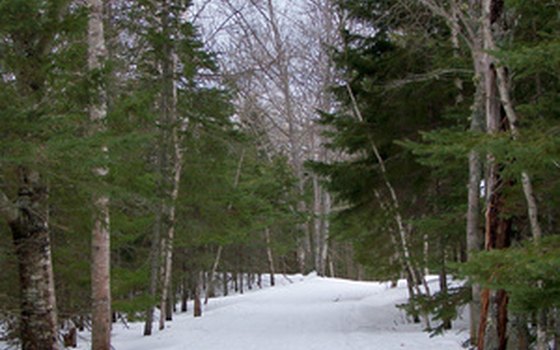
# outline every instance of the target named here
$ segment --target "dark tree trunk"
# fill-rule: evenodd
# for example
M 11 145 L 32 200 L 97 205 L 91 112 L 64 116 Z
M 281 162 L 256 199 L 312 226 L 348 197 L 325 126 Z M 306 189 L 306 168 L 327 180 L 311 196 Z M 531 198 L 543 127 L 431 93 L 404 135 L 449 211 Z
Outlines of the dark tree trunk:
M 223 288 L 223 296 L 227 296 L 229 291 L 228 284 L 228 276 L 227 272 L 223 272 L 222 276 Z
M 174 305 L 174 295 L 173 290 L 171 285 L 170 284 L 169 293 L 167 297 L 166 307 L 165 320 L 168 321 L 172 321 L 173 317 Z
M 442 256 L 441 263 L 441 268 L 439 276 L 440 292 L 443 296 L 446 304 L 448 303 L 447 299 L 449 298 L 448 292 L 447 275 L 446 265 L 445 252 L 445 248 L 442 242 L 441 251 Z M 447 317 L 443 317 L 442 321 L 444 321 L 442 325 L 444 329 L 448 330 L 452 328 L 452 323 L 451 318 Z
M 195 276 L 194 291 L 193 295 L 194 303 L 193 311 L 194 317 L 198 317 L 202 316 L 201 290 L 202 288 L 202 272 L 198 272 Z
M 244 274 L 245 273 L 241 272 L 239 274 L 238 272 L 239 284 L 239 290 L 240 294 L 243 294 L 244 292 Z
M 185 276 L 186 272 L 183 270 L 182 286 L 181 293 L 181 312 L 187 312 L 188 298 L 188 290 L 187 279 Z
M 67 333 L 63 335 L 64 348 L 65 347 L 71 347 L 76 348 L 77 346 L 77 331 L 75 326 L 72 326 Z

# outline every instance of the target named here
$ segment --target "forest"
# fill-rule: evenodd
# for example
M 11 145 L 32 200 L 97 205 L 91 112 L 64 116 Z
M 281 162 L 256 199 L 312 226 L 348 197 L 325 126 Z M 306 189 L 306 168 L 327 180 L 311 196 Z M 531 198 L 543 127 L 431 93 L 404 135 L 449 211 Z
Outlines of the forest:
M 556 231 L 560 213 L 560 0 L 0 0 L 0 339 L 3 345 L 28 350 L 76 347 L 78 331 L 90 330 L 92 350 L 111 350 L 111 327 L 118 322 L 142 322 L 144 337 L 162 330 L 192 301 L 194 316 L 200 318 L 209 299 L 274 284 L 277 276 L 297 273 L 364 281 L 406 281 L 407 302 L 398 306 L 434 338 L 451 330 L 465 309 L 470 323 L 464 335 L 464 348 L 480 350 L 560 350 L 560 238 Z M 437 289 L 427 282 L 430 276 L 437 276 Z

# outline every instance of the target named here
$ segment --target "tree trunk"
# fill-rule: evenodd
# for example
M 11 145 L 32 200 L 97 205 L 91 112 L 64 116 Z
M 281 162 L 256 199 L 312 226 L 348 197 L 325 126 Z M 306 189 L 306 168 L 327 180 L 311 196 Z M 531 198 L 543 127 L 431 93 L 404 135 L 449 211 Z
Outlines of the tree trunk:
M 441 262 L 439 278 L 440 290 L 441 295 L 443 295 L 446 303 L 449 297 L 448 292 L 447 274 L 446 261 L 446 257 L 444 240 L 441 238 L 440 246 Z M 451 318 L 447 317 L 443 317 L 442 321 L 444 321 L 442 325 L 444 329 L 448 330 L 452 328 L 452 323 Z
M 172 316 L 167 314 L 167 310 L 166 303 L 171 290 L 172 265 L 173 259 L 173 250 L 174 232 L 176 217 L 176 202 L 178 197 L 183 161 L 183 156 L 180 144 L 180 137 L 177 129 L 175 125 L 176 113 L 177 93 L 173 77 L 171 81 L 172 87 L 172 105 L 170 111 L 172 115 L 171 118 L 173 124 L 172 135 L 174 153 L 173 178 L 173 187 L 170 198 L 171 200 L 168 219 L 168 231 L 166 239 L 166 245 L 164 248 L 164 258 L 165 266 L 160 307 L 161 310 L 159 324 L 159 330 L 163 329 L 165 324 L 165 319 Z
M 12 234 L 19 271 L 21 316 L 20 321 L 20 335 L 22 350 L 37 350 L 60 349 L 60 345 L 57 339 L 57 322 L 56 303 L 48 222 L 48 196 L 47 187 L 41 183 L 38 173 L 21 167 L 20 172 L 20 186 L 16 203 L 12 203 L 0 190 L 0 215 L 9 224 Z
M 175 58 L 169 21 L 171 6 L 167 0 L 161 2 L 160 15 L 161 30 L 164 41 L 162 47 L 164 53 L 161 62 L 161 88 L 159 109 L 160 117 L 159 122 L 160 126 L 157 155 L 157 170 L 159 174 L 158 193 L 160 202 L 156 211 L 156 220 L 151 245 L 150 288 L 149 292 L 154 301 L 157 300 L 158 282 L 160 278 L 163 286 L 161 298 L 165 294 L 165 298 L 160 299 L 160 309 L 164 321 L 168 288 L 166 280 L 170 278 L 171 270 L 172 252 L 174 230 L 175 210 L 173 200 L 175 189 L 177 175 L 180 176 L 180 169 L 176 172 L 178 165 L 180 168 L 180 159 L 177 159 L 178 144 L 179 144 L 176 121 L 176 93 L 174 77 L 174 62 Z M 150 335 L 152 331 L 153 311 L 155 307 L 151 306 L 147 311 L 144 335 Z M 160 328 L 162 319 L 160 317 Z
M 165 321 L 172 321 L 173 317 L 173 313 L 175 310 L 174 299 L 175 293 L 171 292 L 173 291 L 172 286 L 170 286 L 169 291 L 166 302 Z
M 501 168 L 492 155 L 488 155 L 488 173 L 486 184 L 488 190 L 485 229 L 485 250 L 503 249 L 509 246 L 511 234 L 511 219 L 504 217 L 504 208 L 505 204 L 502 194 L 503 189 L 506 184 L 500 176 Z M 482 308 L 479 327 L 478 344 L 479 350 L 489 349 L 505 350 L 507 345 L 507 310 L 508 296 L 504 290 L 492 291 L 484 290 L 481 297 Z M 493 135 L 506 127 L 507 123 L 501 118 L 500 105 L 496 90 L 496 76 L 492 66 L 488 63 L 485 77 L 487 132 Z
M 224 247 L 220 245 L 217 250 L 215 259 L 210 272 L 208 284 L 208 288 L 206 290 L 204 304 L 206 305 L 208 302 L 211 293 L 213 293 L 216 273 L 220 261 L 223 248 Z
M 197 272 L 196 274 L 195 272 L 194 284 L 193 288 L 194 286 L 193 301 L 194 299 L 193 313 L 194 317 L 198 317 L 202 316 L 201 292 L 202 288 L 202 272 Z
M 408 233 L 401 215 L 399 201 L 396 192 L 387 175 L 387 171 L 385 166 L 385 162 L 382 157 L 373 139 L 369 138 L 368 141 L 369 141 L 371 150 L 378 162 L 381 175 L 385 186 L 390 196 L 390 204 L 383 204 L 388 209 L 392 209 L 394 219 L 397 225 L 401 248 L 401 252 L 406 269 L 417 289 L 422 282 L 426 289 L 426 293 L 429 293 L 429 288 L 424 278 L 419 279 L 415 271 L 414 265 L 411 258 L 408 242 Z M 360 110 L 354 94 L 349 84 L 346 82 L 346 87 L 350 98 L 354 112 L 359 121 L 364 122 L 364 119 Z M 380 193 L 376 189 L 374 193 L 379 201 L 383 203 Z M 427 325 L 429 325 L 429 319 L 425 318 Z M 418 290 L 418 294 L 421 295 L 420 290 Z
M 496 76 L 496 82 L 500 99 L 508 121 L 512 136 L 514 140 L 520 136 L 517 127 L 518 118 L 511 97 L 509 80 L 506 68 L 503 65 L 495 64 Z M 537 242 L 542 238 L 542 231 L 538 219 L 538 208 L 530 176 L 526 170 L 522 170 L 521 175 L 522 186 L 527 205 L 527 209 L 531 231 L 534 241 Z M 537 350 L 544 350 L 548 348 L 546 330 L 546 324 L 543 324 L 546 318 L 543 310 L 539 310 L 537 317 Z M 493 34 L 490 28 L 484 31 L 484 40 L 486 49 L 493 51 L 497 50 Z M 487 22 L 491 22 L 490 14 L 495 5 L 496 0 L 484 0 L 484 9 L 487 15 L 485 18 Z
M 480 187 L 481 181 L 482 167 L 479 153 L 473 150 L 469 154 L 469 172 L 468 195 L 467 223 L 466 227 L 467 259 L 471 260 L 474 253 L 480 251 L 482 246 L 482 236 L 479 228 L 480 206 Z M 470 129 L 474 132 L 482 132 L 484 109 L 484 92 L 483 77 L 480 71 L 481 67 L 480 59 L 481 55 L 480 50 L 473 54 L 475 62 L 475 81 L 477 82 L 473 106 L 472 105 L 471 124 Z M 472 299 L 469 304 L 470 320 L 470 337 L 472 346 L 477 343 L 478 322 L 480 317 L 480 287 L 474 283 L 471 290 Z
M 322 198 L 321 189 L 319 183 L 318 177 L 315 173 L 312 177 L 313 192 L 312 219 L 313 224 L 314 250 L 314 268 L 319 276 L 324 276 L 324 270 L 321 269 L 322 247 L 323 242 L 321 228 L 321 206 L 322 208 L 321 202 Z
M 537 320 L 537 339 L 536 350 L 548 350 L 547 331 L 547 315 L 546 310 L 541 309 L 537 311 L 537 316 L 536 314 Z
M 239 272 L 238 274 L 239 282 L 239 290 L 240 294 L 244 294 L 244 274 L 243 272 Z
M 153 229 L 150 252 L 150 274 L 149 295 L 154 303 L 156 299 L 160 261 L 160 250 L 161 214 L 161 210 L 156 210 L 156 214 L 155 223 Z M 152 334 L 152 327 L 154 308 L 153 302 L 151 303 L 146 312 L 144 331 L 144 335 L 148 336 Z
M 560 350 L 560 311 L 558 308 L 554 308 L 552 313 L 553 313 L 554 334 L 553 343 L 553 350 Z
M 500 168 L 493 157 L 489 155 L 488 160 L 489 171 L 486 183 L 488 190 L 486 217 L 485 244 L 485 250 L 502 249 L 509 246 L 511 234 L 511 219 L 503 218 L 504 202 L 501 192 L 504 184 L 500 176 Z M 504 290 L 492 291 L 484 290 L 481 299 L 482 308 L 479 329 L 478 345 L 480 350 L 506 349 L 507 315 L 507 295 Z M 494 81 L 495 77 L 494 72 L 490 69 L 487 73 L 486 83 L 487 101 L 487 129 L 489 133 L 495 133 L 499 131 L 501 123 L 499 102 L 496 98 Z
M 248 272 L 250 273 L 247 273 L 247 286 L 248 290 L 252 290 L 253 289 L 254 279 L 254 274 L 252 272 Z
M 228 276 L 227 272 L 224 271 L 222 274 L 223 290 L 223 296 L 227 296 L 229 291 L 228 284 Z
M 321 230 L 322 244 L 322 248 L 320 252 L 320 265 L 319 267 L 324 276 L 326 274 L 329 249 L 330 229 L 329 215 L 331 210 L 331 199 L 330 195 L 327 191 L 323 190 L 321 213 Z
M 110 243 L 109 212 L 109 198 L 106 193 L 94 194 L 94 223 L 92 233 L 92 251 L 91 274 L 92 302 L 92 350 L 110 350 L 111 322 L 110 268 Z M 89 6 L 88 35 L 88 69 L 93 72 L 102 69 L 107 56 L 107 52 L 105 44 L 103 18 L 103 0 L 88 0 Z M 93 126 L 93 132 L 104 132 L 107 112 L 106 93 L 101 86 L 96 86 L 97 93 L 89 107 L 89 116 Z M 96 176 L 102 179 L 109 173 L 106 164 L 93 169 Z M 108 151 L 107 147 L 103 146 L 101 152 L 106 157 Z
M 210 293 L 214 291 L 215 275 L 220 262 L 221 256 L 224 246 L 220 245 L 217 250 L 215 259 L 210 272 L 208 284 L 208 288 L 206 290 L 204 304 L 207 305 L 210 295 Z M 233 188 L 237 189 L 240 179 L 241 173 L 246 151 L 243 149 L 239 159 L 233 183 Z M 232 208 L 232 203 L 230 202 L 227 209 L 229 212 Z M 225 290 L 224 295 L 227 295 L 227 280 L 226 278 Z
M 267 258 L 270 276 L 270 284 L 271 286 L 275 286 L 275 269 L 273 256 L 271 244 L 270 230 L 267 226 L 264 231 L 266 247 Z
M 182 283 L 181 294 L 181 312 L 187 312 L 188 298 L 188 287 L 186 275 L 186 271 L 183 269 Z

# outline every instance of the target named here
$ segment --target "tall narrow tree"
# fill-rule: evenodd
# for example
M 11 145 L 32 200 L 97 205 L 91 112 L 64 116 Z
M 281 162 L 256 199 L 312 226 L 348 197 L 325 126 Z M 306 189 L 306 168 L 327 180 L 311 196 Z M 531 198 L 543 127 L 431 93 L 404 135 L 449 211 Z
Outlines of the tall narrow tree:
M 92 350 L 107 350 L 111 348 L 110 342 L 111 322 L 110 268 L 110 259 L 109 196 L 104 190 L 94 189 L 93 202 L 92 256 L 91 267 L 92 307 Z M 88 65 L 90 76 L 93 82 L 93 90 L 90 96 L 89 115 L 91 126 L 91 131 L 93 135 L 104 132 L 107 114 L 106 93 L 102 79 L 102 71 L 107 55 L 104 34 L 103 11 L 103 0 L 88 0 L 89 9 L 88 30 Z M 102 145 L 99 151 L 100 164 L 96 164 L 93 170 L 95 176 L 102 181 L 107 175 L 109 170 L 104 161 L 108 154 L 108 149 L 106 145 Z

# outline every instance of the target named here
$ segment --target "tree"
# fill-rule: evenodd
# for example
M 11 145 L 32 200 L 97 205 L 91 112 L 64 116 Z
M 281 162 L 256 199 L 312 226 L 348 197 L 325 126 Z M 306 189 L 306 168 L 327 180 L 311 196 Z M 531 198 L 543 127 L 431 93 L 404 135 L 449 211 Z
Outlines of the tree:
M 52 111 L 43 106 L 55 93 L 49 81 L 56 73 L 51 64 L 66 53 L 60 46 L 62 42 L 58 31 L 63 27 L 68 8 L 68 1 L 39 1 L 27 3 L 8 1 L 2 3 L 0 9 L 3 19 L 0 31 L 3 37 L 0 68 L 4 77 L 12 77 L 2 80 L 2 94 L 10 99 L 11 107 L 3 108 L 2 118 L 5 123 L 22 123 L 16 128 L 3 131 L 3 138 L 6 142 L 23 137 L 24 144 L 22 148 L 4 143 L 2 148 L 14 157 L 6 166 L 4 174 L 18 170 L 9 177 L 13 181 L 10 187 L 17 192 L 16 200 L 10 200 L 5 193 L 1 193 L 3 218 L 8 224 L 12 232 L 19 269 L 21 310 L 20 323 L 20 338 L 23 349 L 58 349 L 57 328 L 57 313 L 51 253 L 48 198 L 49 187 L 44 173 L 48 152 L 44 152 L 47 143 L 41 130 L 53 118 Z M 59 48 L 58 55 L 52 55 L 54 46 Z
M 92 298 L 92 350 L 109 350 L 111 346 L 111 302 L 110 279 L 110 257 L 109 198 L 107 193 L 96 193 L 93 198 L 94 206 L 94 221 L 92 233 L 92 251 L 91 274 Z M 89 0 L 88 40 L 88 66 L 90 74 L 95 81 L 89 108 L 89 114 L 93 134 L 105 131 L 106 127 L 107 107 L 106 98 L 107 94 L 101 81 L 103 68 L 107 55 L 105 44 L 103 1 L 99 0 Z M 101 163 L 92 171 L 102 179 L 108 175 L 108 166 Z M 108 150 L 106 145 L 102 145 L 100 151 L 101 159 L 108 156 Z

